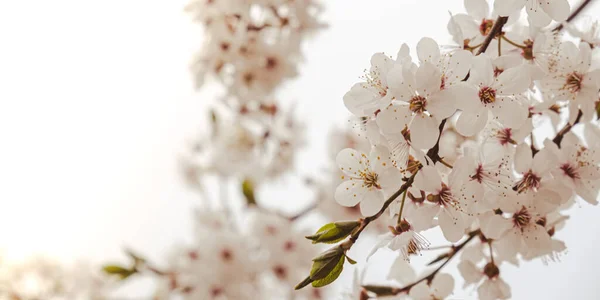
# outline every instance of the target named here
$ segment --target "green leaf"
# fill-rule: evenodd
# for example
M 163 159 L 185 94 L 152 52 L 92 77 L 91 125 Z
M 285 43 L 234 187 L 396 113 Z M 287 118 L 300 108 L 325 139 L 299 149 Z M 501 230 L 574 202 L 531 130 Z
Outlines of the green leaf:
M 254 192 L 254 186 L 251 180 L 247 179 L 245 179 L 242 183 L 242 192 L 246 200 L 246 202 L 248 206 L 252 206 L 257 204 Z
M 312 283 L 314 281 L 309 277 L 311 276 L 307 276 L 302 282 L 297 285 L 296 284 L 295 290 L 298 290 L 303 288 L 307 286 L 307 285 Z
M 356 221 L 346 221 L 342 222 L 329 223 L 320 228 L 314 235 L 306 236 L 306 238 L 312 240 L 313 244 L 320 243 L 327 243 L 329 244 L 336 243 L 344 239 L 351 234 L 354 230 L 360 226 L 360 222 Z
M 340 260 L 344 261 L 344 250 L 340 246 L 336 246 L 323 253 L 318 257 L 313 259 L 313 264 L 310 273 L 310 278 L 315 281 L 322 279 L 328 276 L 336 267 Z
M 103 267 L 103 271 L 108 274 L 117 276 L 121 279 L 125 279 L 130 276 L 136 273 L 138 271 L 131 269 L 126 268 L 116 265 L 106 265 Z
M 312 286 L 317 288 L 325 286 L 331 283 L 337 279 L 343 270 L 344 261 L 345 261 L 344 256 L 340 256 L 339 260 L 337 262 L 333 268 L 324 278 L 316 280 L 312 282 Z
M 345 255 L 347 261 L 351 264 L 353 265 L 357 263 L 357 262 L 346 255 L 346 257 Z

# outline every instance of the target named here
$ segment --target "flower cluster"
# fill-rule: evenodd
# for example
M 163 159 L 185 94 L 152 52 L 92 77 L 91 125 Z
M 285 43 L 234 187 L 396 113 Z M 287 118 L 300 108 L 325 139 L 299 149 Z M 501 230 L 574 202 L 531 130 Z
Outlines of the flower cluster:
M 347 208 L 359 205 L 362 216 L 356 229 L 342 237 L 349 238 L 325 253 L 337 250 L 345 254 L 357 240 L 365 227 L 382 216 L 387 209 L 396 222 L 390 224 L 389 232 L 381 235 L 371 254 L 384 246 L 398 252 L 398 258 L 391 266 L 389 278 L 397 281 L 401 286 L 362 286 L 350 299 L 372 296 L 408 296 L 413 299 L 445 299 L 454 291 L 454 277 L 440 272 L 447 262 L 463 250 L 459 270 L 467 285 L 476 285 L 479 299 L 507 299 L 511 297 L 510 285 L 501 277 L 500 266 L 504 262 L 516 264 L 521 260 L 554 260 L 566 250 L 566 245 L 555 236 L 567 218 L 563 212 L 579 200 L 595 205 L 600 197 L 599 114 L 600 69 L 598 52 L 594 50 L 598 39 L 596 26 L 582 29 L 566 23 L 550 26 L 552 21 L 563 22 L 569 17 L 570 7 L 566 0 L 494 1 L 493 11 L 486 0 L 465 0 L 466 14 L 451 15 L 447 26 L 456 45 L 440 45 L 431 38 L 423 37 L 414 48 L 417 57 L 410 56 L 410 47 L 404 43 L 395 57 L 377 53 L 372 56 L 370 70 L 342 97 L 346 108 L 362 121 L 369 146 L 351 147 L 340 150 L 335 159 L 342 174 L 334 195 L 336 201 Z M 432 262 L 441 266 L 419 279 L 409 263 L 411 256 L 430 246 L 423 231 L 438 227 L 452 247 Z M 296 287 L 301 288 L 324 277 L 315 271 Z M 330 267 L 328 276 L 338 273 L 342 268 Z M 523 9 L 527 14 L 526 22 L 519 18 Z M 576 12 L 580 11 L 590 2 L 586 0 Z M 562 30 L 566 26 L 571 36 L 567 37 Z M 316 261 L 313 268 L 322 266 Z
M 110 293 L 116 285 L 108 278 L 104 276 L 99 272 L 88 265 L 82 264 L 73 265 L 68 267 L 59 263 L 60 262 L 38 257 L 26 261 L 17 263 L 13 262 L 0 262 L 0 299 L 13 299 L 17 300 L 24 299 L 54 299 L 61 300 L 71 299 L 80 300 L 87 299 L 96 300 L 109 299 Z

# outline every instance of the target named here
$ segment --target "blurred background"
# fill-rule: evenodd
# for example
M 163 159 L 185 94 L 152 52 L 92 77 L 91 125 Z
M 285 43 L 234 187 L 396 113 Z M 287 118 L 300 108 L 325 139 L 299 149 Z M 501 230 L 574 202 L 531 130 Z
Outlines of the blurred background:
M 166 251 L 174 242 L 188 239 L 192 229 L 191 208 L 198 204 L 197 195 L 186 189 L 177 169 L 177 157 L 187 140 L 198 131 L 207 114 L 204 107 L 217 92 L 208 83 L 199 93 L 194 90 L 188 65 L 202 40 L 202 32 L 183 10 L 187 0 L 152 1 L 130 0 L 79 1 L 60 0 L 0 1 L 0 244 L 4 259 L 18 260 L 39 253 L 66 262 L 84 260 L 99 263 L 123 258 L 122 247 L 130 247 L 156 261 L 161 262 Z M 326 2 L 323 20 L 330 25 L 305 44 L 306 61 L 301 67 L 298 79 L 287 82 L 279 93 L 281 101 L 295 101 L 297 113 L 307 122 L 307 145 L 297 160 L 297 174 L 315 174 L 327 159 L 327 132 L 333 125 L 344 126 L 348 119 L 348 113 L 342 102 L 342 96 L 369 66 L 369 58 L 375 52 L 396 53 L 402 43 L 408 43 L 412 50 L 421 37 L 429 36 L 443 43 L 451 41 L 446 29 L 449 12 L 464 12 L 462 1 L 406 0 L 346 0 Z M 596 283 L 596 270 L 600 269 L 600 210 L 584 203 L 570 210 L 571 220 L 557 235 L 567 243 L 568 251 L 559 261 L 545 265 L 540 261 L 525 263 L 519 268 L 502 267 L 503 276 L 519 299 L 599 299 L 600 288 Z M 274 206 L 291 212 L 310 202 L 299 180 L 292 176 L 277 183 L 273 190 L 260 197 Z M 477 294 L 461 290 L 457 283 L 456 299 L 473 299 Z M 600 3 L 593 3 L 584 15 L 600 16 Z M 350 276 L 344 276 L 346 285 Z

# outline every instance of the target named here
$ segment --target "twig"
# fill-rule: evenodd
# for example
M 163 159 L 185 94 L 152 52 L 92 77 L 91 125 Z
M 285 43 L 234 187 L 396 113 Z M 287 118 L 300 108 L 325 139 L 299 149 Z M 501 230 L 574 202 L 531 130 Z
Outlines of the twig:
M 418 171 L 417 171 L 392 195 L 387 199 L 380 210 L 374 215 L 365 218 L 361 220 L 361 223 L 357 230 L 352 233 L 347 241 L 341 244 L 342 248 L 346 250 L 350 248 L 356 241 L 359 237 L 362 232 L 368 225 L 368 224 L 377 219 L 382 215 L 392 202 L 409 188 L 412 184 Z
M 582 112 L 580 109 L 577 116 L 573 124 L 567 123 L 557 134 L 552 141 L 560 148 L 560 145 L 565 134 L 569 132 L 573 126 L 579 122 L 582 116 Z
M 502 32 L 502 29 L 508 20 L 508 17 L 498 17 L 494 23 L 493 27 L 492 28 L 484 41 L 482 45 L 479 49 L 476 55 L 478 55 L 485 52 L 493 39 Z
M 439 272 L 449 263 L 451 259 L 467 245 L 473 239 L 480 234 L 480 230 L 476 230 L 469 233 L 468 238 L 460 244 L 452 248 L 447 257 L 445 261 L 437 268 L 428 275 L 402 288 L 390 288 L 388 293 L 384 294 L 387 296 L 397 295 L 405 292 L 409 292 L 411 288 L 424 281 L 430 283 Z
M 399 226 L 402 220 L 402 214 L 404 206 L 407 193 L 407 190 L 405 190 L 403 194 L 402 200 L 401 201 L 401 205 L 399 211 L 397 222 L 397 223 Z
M 571 14 L 571 15 L 567 18 L 566 23 L 570 22 L 576 18 L 586 7 L 586 6 L 592 2 L 592 0 L 584 0 Z M 563 29 L 565 25 L 561 24 L 559 25 L 552 30 L 556 32 L 557 32 Z

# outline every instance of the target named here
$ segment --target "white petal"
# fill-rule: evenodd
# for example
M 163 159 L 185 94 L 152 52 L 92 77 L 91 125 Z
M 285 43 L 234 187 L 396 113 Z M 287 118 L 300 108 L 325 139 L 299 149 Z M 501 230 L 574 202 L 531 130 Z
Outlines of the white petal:
M 526 10 L 528 14 L 528 19 L 531 24 L 537 27 L 545 27 L 551 22 L 551 18 L 546 14 L 538 4 L 536 0 L 535 1 L 529 0 L 526 4 Z M 548 0 L 543 0 L 546 1 Z
M 438 273 L 434 278 L 431 284 L 431 287 L 433 291 L 434 296 L 438 299 L 443 299 L 449 296 L 453 292 L 454 288 L 454 279 L 451 275 L 444 273 Z
M 510 288 L 501 278 L 497 278 L 492 280 L 490 279 L 485 280 L 478 288 L 478 295 L 480 300 L 486 300 L 509 299 L 511 296 Z
M 517 11 L 523 8 L 524 5 L 526 0 L 495 0 L 494 3 L 494 10 L 501 16 L 508 16 Z
M 435 192 L 441 188 L 442 180 L 437 169 L 431 165 L 426 165 L 419 171 L 415 177 L 414 186 L 419 189 L 428 192 Z
M 465 226 L 463 221 L 463 217 L 460 212 L 452 208 L 443 208 L 438 216 L 439 225 L 443 232 L 444 236 L 448 241 L 453 243 L 457 242 L 464 236 L 464 232 Z
M 423 281 L 418 284 L 412 287 L 409 292 L 409 297 L 416 300 L 432 300 L 430 288 L 429 287 L 425 281 Z
M 532 169 L 535 173 L 539 175 L 543 175 L 550 171 L 550 170 L 556 166 L 557 158 L 548 148 L 544 148 L 538 152 L 533 159 Z
M 470 76 L 468 82 L 472 83 L 478 86 L 485 86 L 489 87 L 493 85 L 494 81 L 494 70 L 491 58 L 485 54 L 481 54 L 481 55 L 474 57 L 472 61 L 472 66 Z
M 496 82 L 493 87 L 497 88 L 497 93 L 504 95 L 513 95 L 522 93 L 526 91 L 531 84 L 531 80 L 527 71 L 524 67 L 524 64 L 516 67 L 508 69 L 503 72 L 496 78 Z
M 424 37 L 418 42 L 417 47 L 417 51 L 418 57 L 421 62 L 428 62 L 436 64 L 438 63 L 440 56 L 440 52 L 439 45 L 432 38 Z
M 464 83 L 453 87 L 457 89 L 452 91 L 454 92 L 457 98 L 453 101 L 458 109 L 465 111 L 472 112 L 477 112 L 481 111 L 484 107 L 479 98 L 478 93 L 478 89 L 473 85 Z
M 551 250 L 552 245 L 550 236 L 548 234 L 545 228 L 539 225 L 535 224 L 527 227 L 523 233 L 525 243 L 530 250 L 540 251 L 544 251 Z
M 518 229 L 512 229 L 507 232 L 502 238 L 494 242 L 494 248 L 500 257 L 505 258 L 510 258 L 514 257 L 517 253 L 521 251 L 522 247 L 522 240 L 520 232 Z
M 517 146 L 515 156 L 515 170 L 519 173 L 524 173 L 531 169 L 533 160 L 532 157 L 532 151 L 529 145 L 522 143 Z
M 482 232 L 486 238 L 493 239 L 495 240 L 500 239 L 503 234 L 513 226 L 512 221 L 494 213 L 490 213 L 493 215 L 484 216 L 480 218 L 480 224 Z
M 334 197 L 337 202 L 341 205 L 348 207 L 352 207 L 359 203 L 363 198 L 367 190 L 362 187 L 362 182 L 355 180 L 349 180 L 341 183 L 336 189 Z
M 488 106 L 493 114 L 495 119 L 502 123 L 505 127 L 516 128 L 521 127 L 527 118 L 528 114 L 528 108 L 523 105 L 516 100 L 512 97 L 498 97 L 495 102 Z
M 388 134 L 401 132 L 407 125 L 411 117 L 411 112 L 406 105 L 392 105 L 387 107 L 377 114 L 376 121 L 377 124 L 383 133 L 388 133 Z
M 477 20 L 481 20 L 489 17 L 489 4 L 484 0 L 465 0 L 464 5 L 466 9 L 468 14 L 472 16 Z
M 458 265 L 458 267 L 459 271 L 465 282 L 463 287 L 467 287 L 468 285 L 477 283 L 482 279 L 483 275 L 483 273 L 477 268 L 473 262 L 466 260 L 462 260 Z
M 458 50 L 452 53 L 447 65 L 445 73 L 446 79 L 447 79 L 446 84 L 447 86 L 456 83 L 461 82 L 465 78 L 469 71 L 471 67 L 473 57 L 472 53 L 466 50 Z
M 376 214 L 382 207 L 385 201 L 384 196 L 382 191 L 374 188 L 370 188 L 372 189 L 368 189 L 360 203 L 360 208 L 362 215 L 368 217 Z
M 418 114 L 414 116 L 413 120 L 409 126 L 412 144 L 415 148 L 422 149 L 429 149 L 433 147 L 436 143 L 439 135 L 439 123 L 432 117 L 427 116 L 423 114 Z
M 382 98 L 370 87 L 364 83 L 357 83 L 343 96 L 343 101 L 347 109 L 352 113 L 357 116 L 363 116 L 370 115 L 376 111 L 380 103 L 377 101 Z
M 456 128 L 459 133 L 464 136 L 472 136 L 480 132 L 484 128 L 487 121 L 488 115 L 488 109 L 484 109 L 477 112 L 471 112 L 463 111 L 459 117 L 456 124 Z
M 390 231 L 386 233 L 378 236 L 377 239 L 378 240 L 367 256 L 366 259 L 368 261 L 372 255 L 376 253 L 379 249 L 385 246 L 391 242 L 394 237 L 394 236 Z
M 547 0 L 543 1 L 539 1 L 544 11 L 554 20 L 558 22 L 564 21 L 568 18 L 570 11 L 570 6 L 568 0 Z
M 416 280 L 416 274 L 412 267 L 408 264 L 403 256 L 399 255 L 394 261 L 392 265 L 388 274 L 388 279 L 395 280 L 402 284 L 410 284 Z
M 455 86 L 440 91 L 432 95 L 428 98 L 427 109 L 433 117 L 435 117 L 438 121 L 449 117 L 456 111 L 456 106 L 455 102 L 457 99 L 461 99 L 462 93 L 467 93 L 471 90 L 463 88 L 459 86 Z
M 421 231 L 426 230 L 430 228 L 434 225 L 434 217 L 440 212 L 440 207 L 436 205 L 430 205 L 424 204 L 420 206 L 411 205 L 404 208 L 406 209 L 409 207 L 414 207 L 414 209 L 409 211 L 408 209 L 406 212 L 406 218 L 411 224 L 415 231 Z
M 355 178 L 360 178 L 358 172 L 363 170 L 367 167 L 364 159 L 363 154 L 356 150 L 350 148 L 346 148 L 341 150 L 336 157 L 336 162 L 338 166 L 345 174 Z
M 437 67 L 430 63 L 426 62 L 420 65 L 415 75 L 416 81 L 416 88 L 420 95 L 427 98 L 432 94 L 440 90 L 441 84 L 441 74 Z

